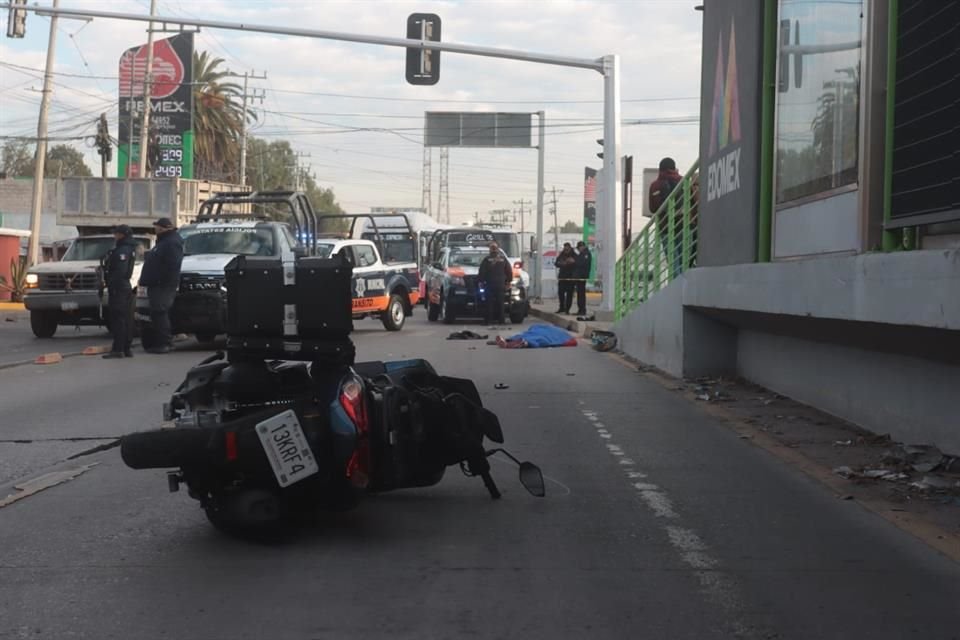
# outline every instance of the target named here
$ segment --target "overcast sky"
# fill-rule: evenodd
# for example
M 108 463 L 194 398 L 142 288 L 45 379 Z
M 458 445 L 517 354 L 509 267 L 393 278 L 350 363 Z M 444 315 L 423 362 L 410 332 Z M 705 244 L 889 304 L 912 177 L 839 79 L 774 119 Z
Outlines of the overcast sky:
M 428 88 L 405 83 L 403 49 L 204 29 L 197 37 L 196 48 L 226 59 L 230 70 L 266 72 L 269 79 L 250 83 L 266 93 L 253 136 L 288 139 L 295 149 L 311 155 L 306 159 L 320 184 L 333 188 L 342 206 L 357 213 L 374 206 L 421 206 L 423 113 L 430 110 L 496 111 L 547 111 L 546 189 L 559 189 L 559 219 L 581 221 L 583 166 L 598 166 L 596 138 L 602 138 L 602 76 L 592 71 L 443 53 L 440 83 Z M 694 0 L 554 1 L 419 1 L 158 0 L 158 14 L 404 37 L 407 16 L 414 12 L 434 12 L 442 18 L 442 40 L 580 57 L 621 56 L 623 120 L 696 116 L 699 111 L 701 13 L 694 11 Z M 106 110 L 116 136 L 118 59 L 125 49 L 146 42 L 145 24 L 98 19 L 90 23 L 60 20 L 50 126 L 51 136 L 93 135 L 98 114 Z M 515 200 L 536 200 L 536 150 L 452 149 L 450 153 L 450 210 L 456 223 L 493 209 L 516 209 Z M 50 20 L 30 14 L 25 39 L 0 39 L 0 63 L 20 65 L 36 72 L 0 65 L 0 136 L 34 136 Z M 624 126 L 622 152 L 635 156 L 635 167 L 654 166 L 663 155 L 673 155 L 682 171 L 697 159 L 697 124 Z M 61 0 L 61 6 L 149 14 L 149 0 Z M 438 197 L 439 151 L 433 150 L 433 201 Z M 87 164 L 96 172 L 100 159 L 87 147 Z M 374 128 L 387 131 L 354 131 L 346 128 Z

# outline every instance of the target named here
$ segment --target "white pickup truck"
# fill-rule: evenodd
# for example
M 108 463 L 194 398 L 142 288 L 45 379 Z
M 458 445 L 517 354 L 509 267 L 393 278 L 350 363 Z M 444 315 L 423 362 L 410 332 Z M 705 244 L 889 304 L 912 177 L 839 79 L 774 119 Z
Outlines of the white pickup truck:
M 57 181 L 56 202 L 57 225 L 77 227 L 78 234 L 61 261 L 36 264 L 27 271 L 24 304 L 30 312 L 32 329 L 37 338 L 52 338 L 60 325 L 74 326 L 79 325 L 107 326 L 107 292 L 102 290 L 98 270 L 101 260 L 115 243 L 111 230 L 114 226 L 124 224 L 132 227 L 138 248 L 131 284 L 136 287 L 142 267 L 143 254 L 155 244 L 152 223 L 160 217 L 170 217 L 179 227 L 192 219 L 198 206 L 213 192 L 223 192 L 240 189 L 234 185 L 179 179 L 130 180 L 119 178 L 64 178 Z
M 81 325 L 108 326 L 107 317 L 108 292 L 101 287 L 100 261 L 115 244 L 112 234 L 83 235 L 74 239 L 61 261 L 41 263 L 29 269 L 26 276 L 25 307 L 30 313 L 31 329 L 37 338 L 52 338 L 60 325 L 76 326 Z M 152 247 L 155 240 L 154 235 L 134 234 L 137 245 L 137 257 L 131 282 L 135 288 L 142 268 L 143 254 Z

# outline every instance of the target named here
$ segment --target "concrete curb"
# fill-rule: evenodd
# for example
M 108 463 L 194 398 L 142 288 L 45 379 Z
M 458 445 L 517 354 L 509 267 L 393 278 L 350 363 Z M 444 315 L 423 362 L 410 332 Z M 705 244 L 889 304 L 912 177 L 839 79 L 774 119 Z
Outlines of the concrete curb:
M 612 323 L 596 321 L 578 321 L 572 316 L 567 316 L 542 310 L 531 306 L 529 310 L 529 315 L 540 319 L 578 335 L 582 337 L 589 338 L 594 330 L 609 331 L 611 330 Z

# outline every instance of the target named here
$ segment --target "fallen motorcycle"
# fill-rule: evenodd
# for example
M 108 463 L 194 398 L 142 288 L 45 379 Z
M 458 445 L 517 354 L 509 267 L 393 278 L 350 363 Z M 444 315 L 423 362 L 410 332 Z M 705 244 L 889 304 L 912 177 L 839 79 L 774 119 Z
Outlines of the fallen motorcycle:
M 501 495 L 492 477 L 488 457 L 501 452 L 519 465 L 521 482 L 535 497 L 546 495 L 542 474 L 535 464 L 518 460 L 501 448 L 486 449 L 485 442 L 504 443 L 498 416 L 483 407 L 479 392 L 470 380 L 440 376 L 426 360 L 354 363 L 354 347 L 348 336 L 351 329 L 350 264 L 340 259 L 299 258 L 284 264 L 277 260 L 239 257 L 227 266 L 228 336 L 226 353 L 217 353 L 191 369 L 164 408 L 164 417 L 173 427 L 131 434 L 121 438 L 121 456 L 134 469 L 165 468 L 171 492 L 186 484 L 190 496 L 199 501 L 212 525 L 234 533 L 270 532 L 300 515 L 321 509 L 342 510 L 353 508 L 366 493 L 437 485 L 448 466 L 459 466 L 466 475 L 480 477 L 494 500 Z M 328 292 L 322 304 L 308 290 Z

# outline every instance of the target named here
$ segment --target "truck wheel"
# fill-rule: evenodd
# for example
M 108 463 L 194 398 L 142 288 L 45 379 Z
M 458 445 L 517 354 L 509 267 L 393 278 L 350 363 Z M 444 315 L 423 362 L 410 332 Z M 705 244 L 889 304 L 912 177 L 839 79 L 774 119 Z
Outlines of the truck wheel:
M 455 313 L 452 308 L 448 303 L 448 299 L 441 294 L 441 315 L 444 324 L 452 324 L 455 320 Z
M 381 314 L 381 320 L 385 328 L 389 331 L 397 331 L 401 330 L 404 324 L 406 316 L 403 300 L 398 294 L 391 295 L 386 309 Z
M 432 322 L 436 322 L 439 318 L 441 309 L 439 305 L 428 302 L 428 321 Z
M 30 317 L 31 329 L 36 337 L 45 339 L 53 337 L 57 330 L 59 317 L 55 312 L 45 311 L 32 311 Z

